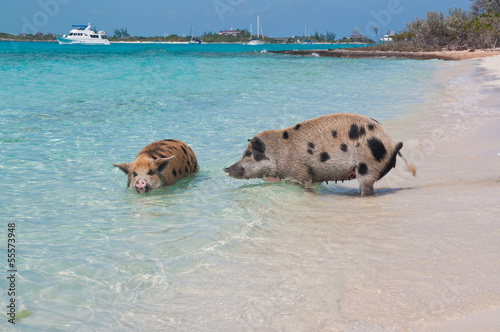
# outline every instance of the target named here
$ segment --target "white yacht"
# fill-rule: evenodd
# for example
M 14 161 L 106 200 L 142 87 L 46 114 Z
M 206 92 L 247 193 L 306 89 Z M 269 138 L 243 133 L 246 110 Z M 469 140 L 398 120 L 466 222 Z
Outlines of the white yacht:
M 57 36 L 55 37 L 61 45 L 73 44 L 94 45 L 110 45 L 110 41 L 106 38 L 106 34 L 104 31 L 94 32 L 91 28 L 90 22 L 88 25 L 73 25 L 69 35 Z

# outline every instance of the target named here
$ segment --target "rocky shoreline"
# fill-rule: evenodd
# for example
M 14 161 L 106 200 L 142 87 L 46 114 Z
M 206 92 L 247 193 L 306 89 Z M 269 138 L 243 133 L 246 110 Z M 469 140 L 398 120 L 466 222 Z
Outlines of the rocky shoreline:
M 467 50 L 463 51 L 451 51 L 429 52 L 416 52 L 394 51 L 362 50 L 346 49 L 330 49 L 326 50 L 299 50 L 269 51 L 271 53 L 306 56 L 333 57 L 338 58 L 350 58 L 354 59 L 363 58 L 398 58 L 422 60 L 438 59 L 443 60 L 458 60 L 489 57 L 491 56 L 500 55 L 500 51 L 496 50 L 479 50 L 471 51 Z

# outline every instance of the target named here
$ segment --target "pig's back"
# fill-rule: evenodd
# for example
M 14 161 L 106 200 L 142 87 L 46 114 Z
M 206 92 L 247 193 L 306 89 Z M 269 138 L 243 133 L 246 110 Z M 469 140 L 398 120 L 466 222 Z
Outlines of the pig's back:
M 167 139 L 155 142 L 154 142 L 143 148 L 139 153 L 136 158 L 142 154 L 148 154 L 152 159 L 167 158 L 175 155 L 175 157 L 169 164 L 162 173 L 166 181 L 166 184 L 172 184 L 182 178 L 187 177 L 194 173 L 198 170 L 198 166 L 197 159 L 192 149 L 182 141 L 174 139 Z

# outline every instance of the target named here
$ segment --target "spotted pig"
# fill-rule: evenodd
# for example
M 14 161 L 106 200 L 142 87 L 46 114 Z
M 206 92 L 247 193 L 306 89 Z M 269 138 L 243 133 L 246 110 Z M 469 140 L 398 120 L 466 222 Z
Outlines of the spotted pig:
M 227 175 L 238 179 L 261 178 L 265 180 L 275 180 L 290 179 L 300 182 L 304 188 L 310 188 L 311 184 L 326 181 L 340 181 L 358 179 L 361 196 L 368 196 L 374 194 L 373 184 L 387 174 L 396 164 L 396 155 L 400 156 L 405 162 L 409 170 L 415 175 L 415 168 L 405 160 L 400 152 L 403 142 L 395 143 L 377 121 L 362 115 L 345 113 L 327 115 L 305 121 L 281 130 L 269 130 L 259 133 L 251 139 L 241 159 L 233 165 L 224 169 Z
M 141 150 L 132 163 L 113 164 L 113 166 L 120 168 L 127 176 L 127 186 L 132 190 L 139 193 L 145 193 L 163 186 L 174 185 L 179 179 L 190 176 L 198 170 L 198 165 L 196 157 L 192 149 L 180 140 L 170 139 L 154 142 L 148 145 Z

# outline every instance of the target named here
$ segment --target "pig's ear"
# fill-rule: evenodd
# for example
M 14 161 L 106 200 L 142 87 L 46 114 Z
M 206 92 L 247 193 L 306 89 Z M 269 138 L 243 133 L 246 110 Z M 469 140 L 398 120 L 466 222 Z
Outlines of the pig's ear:
M 155 164 L 157 168 L 160 173 L 167 167 L 170 162 L 175 156 L 174 154 L 173 156 L 166 158 L 160 158 L 155 160 Z
M 131 165 L 130 163 L 124 163 L 120 164 L 113 164 L 113 166 L 118 167 L 120 169 L 127 175 L 129 174 L 129 172 Z
M 256 136 L 250 140 L 251 145 L 253 150 L 262 154 L 265 154 L 265 150 L 266 148 L 265 144 L 263 140 Z

